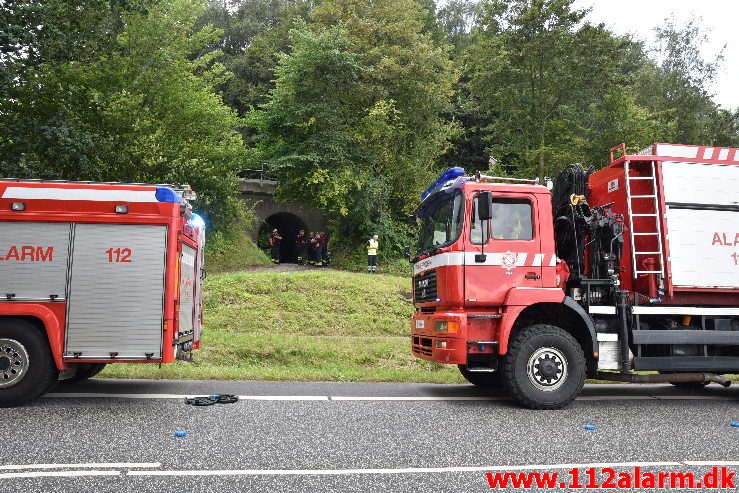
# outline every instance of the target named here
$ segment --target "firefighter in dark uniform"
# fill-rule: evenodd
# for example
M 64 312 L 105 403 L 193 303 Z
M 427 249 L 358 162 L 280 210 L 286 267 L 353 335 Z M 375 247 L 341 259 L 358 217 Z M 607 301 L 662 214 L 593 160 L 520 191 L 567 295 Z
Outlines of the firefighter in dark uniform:
M 307 253 L 308 265 L 315 265 L 315 258 L 316 240 L 314 232 L 310 232 L 309 237 L 307 241 Z
M 303 265 L 305 261 L 306 257 L 307 249 L 307 239 L 305 234 L 305 230 L 301 229 L 295 241 L 296 250 L 298 253 L 297 261 L 299 265 Z
M 277 229 L 274 229 L 272 233 L 270 238 L 271 250 L 271 257 L 274 264 L 280 264 L 280 243 L 282 239 Z
M 319 267 L 323 265 L 323 251 L 324 241 L 323 237 L 321 233 L 317 233 L 315 239 L 316 239 L 315 258 L 314 256 L 315 265 Z

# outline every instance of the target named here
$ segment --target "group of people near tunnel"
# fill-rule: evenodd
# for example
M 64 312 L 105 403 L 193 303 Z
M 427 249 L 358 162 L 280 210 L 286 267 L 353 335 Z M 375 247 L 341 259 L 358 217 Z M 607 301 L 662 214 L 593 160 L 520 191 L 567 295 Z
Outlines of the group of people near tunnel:
M 330 259 L 330 255 L 328 251 L 328 235 L 324 232 L 310 232 L 307 236 L 305 230 L 301 229 L 294 240 L 294 245 L 297 252 L 297 263 L 301 265 L 307 264 L 319 267 L 329 264 Z M 283 238 L 277 229 L 274 229 L 270 237 L 271 253 L 272 262 L 276 264 L 280 264 L 280 255 Z

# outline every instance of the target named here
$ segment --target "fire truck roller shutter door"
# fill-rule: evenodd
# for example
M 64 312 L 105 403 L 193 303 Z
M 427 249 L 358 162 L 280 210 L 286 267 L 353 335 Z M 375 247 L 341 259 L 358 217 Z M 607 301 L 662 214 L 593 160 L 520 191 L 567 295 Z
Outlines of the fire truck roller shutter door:
M 117 353 L 116 359 L 146 359 L 149 353 L 152 359 L 161 359 L 162 341 L 166 244 L 167 226 L 92 224 L 77 224 L 75 228 L 68 302 L 68 323 L 65 358 L 73 358 L 78 353 L 80 359 L 111 359 L 111 353 Z
M 186 245 L 182 245 L 182 249 L 180 267 L 180 287 L 179 291 L 180 295 L 178 316 L 180 333 L 192 331 L 194 327 L 195 284 L 196 280 L 195 276 L 196 250 Z
M 21 222 L 4 222 L 0 228 L 0 296 L 5 297 L 9 294 L 14 294 L 13 299 L 17 301 L 30 300 L 49 300 L 52 296 L 59 300 L 66 299 L 67 268 L 70 234 L 70 225 L 61 223 Z

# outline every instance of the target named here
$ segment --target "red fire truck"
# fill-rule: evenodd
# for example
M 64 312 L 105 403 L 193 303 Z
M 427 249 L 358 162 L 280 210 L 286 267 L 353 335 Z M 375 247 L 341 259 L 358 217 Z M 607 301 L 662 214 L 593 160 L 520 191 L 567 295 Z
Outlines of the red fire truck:
M 59 380 L 74 381 L 92 377 L 107 364 L 117 362 L 164 363 L 190 359 L 192 351 L 198 348 L 202 323 L 201 282 L 204 277 L 203 254 L 205 231 L 203 220 L 191 211 L 189 201 L 196 197 L 190 188 L 133 184 L 10 180 L 4 178 L 0 183 L 0 407 L 16 406 L 35 398 L 53 388 Z
M 595 173 L 572 164 L 553 182 L 465 175 L 463 168 L 452 168 L 425 191 L 416 214 L 420 229 L 419 251 L 414 261 L 414 301 L 416 309 L 412 323 L 412 351 L 418 358 L 457 365 L 467 381 L 479 386 L 503 386 L 520 405 L 547 410 L 565 406 L 578 395 L 587 377 L 629 382 L 668 382 L 680 386 L 701 387 L 712 381 L 729 386 L 722 374 L 739 373 L 739 149 L 657 143 L 635 155 L 627 154 L 624 144 L 611 150 L 611 164 Z

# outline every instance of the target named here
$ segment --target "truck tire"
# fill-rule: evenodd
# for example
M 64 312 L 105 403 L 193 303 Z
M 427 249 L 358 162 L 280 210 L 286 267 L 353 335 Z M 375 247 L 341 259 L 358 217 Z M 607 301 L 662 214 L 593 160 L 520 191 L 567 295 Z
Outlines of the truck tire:
M 93 377 L 102 371 L 107 365 L 106 363 L 93 363 L 85 364 L 83 363 L 78 365 L 77 371 L 73 377 L 60 381 L 60 384 L 66 385 L 82 381 L 89 379 Z
M 19 406 L 38 397 L 47 391 L 55 383 L 58 373 L 54 364 L 47 339 L 35 326 L 25 320 L 15 319 L 0 319 L 0 408 Z
M 582 348 L 570 334 L 555 325 L 538 324 L 523 328 L 511 338 L 503 367 L 503 380 L 514 400 L 522 406 L 533 409 L 558 409 L 566 406 L 576 398 L 584 384 L 586 373 L 586 363 Z
M 491 372 L 469 372 L 466 365 L 457 365 L 462 376 L 470 383 L 481 388 L 502 388 L 504 385 L 501 376 L 501 371 Z

